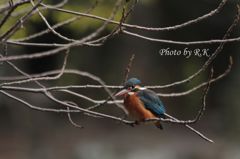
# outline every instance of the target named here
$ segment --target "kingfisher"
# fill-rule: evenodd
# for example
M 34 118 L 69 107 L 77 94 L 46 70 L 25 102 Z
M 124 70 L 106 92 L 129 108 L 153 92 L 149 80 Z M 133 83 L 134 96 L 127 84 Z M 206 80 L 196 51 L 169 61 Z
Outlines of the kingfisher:
M 115 94 L 116 97 L 123 97 L 124 99 L 124 106 L 128 113 L 137 123 L 145 121 L 149 119 L 161 118 L 165 118 L 165 108 L 162 102 L 155 92 L 146 88 L 141 86 L 141 82 L 139 79 L 135 78 L 130 78 L 130 79 L 126 81 L 122 90 Z M 161 125 L 160 121 L 155 121 L 154 123 L 157 128 L 162 129 L 163 129 L 162 125 Z

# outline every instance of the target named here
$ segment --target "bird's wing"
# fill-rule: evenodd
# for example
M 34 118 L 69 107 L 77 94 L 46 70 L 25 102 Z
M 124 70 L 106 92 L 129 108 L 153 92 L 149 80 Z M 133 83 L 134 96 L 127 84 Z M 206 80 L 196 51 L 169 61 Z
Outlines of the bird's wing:
M 163 104 L 159 98 L 154 91 L 146 89 L 144 90 L 142 90 L 137 93 L 137 95 L 138 95 L 140 99 L 143 103 L 146 109 L 150 110 L 152 113 L 158 116 L 162 117 L 164 115 L 165 111 L 164 105 Z

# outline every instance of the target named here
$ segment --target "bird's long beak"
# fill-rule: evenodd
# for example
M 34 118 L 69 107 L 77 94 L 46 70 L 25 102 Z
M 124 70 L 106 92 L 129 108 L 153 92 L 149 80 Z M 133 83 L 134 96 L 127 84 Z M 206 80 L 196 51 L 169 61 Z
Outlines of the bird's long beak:
M 125 89 L 122 90 L 115 94 L 115 97 L 119 97 L 124 95 L 130 91 L 131 90 Z

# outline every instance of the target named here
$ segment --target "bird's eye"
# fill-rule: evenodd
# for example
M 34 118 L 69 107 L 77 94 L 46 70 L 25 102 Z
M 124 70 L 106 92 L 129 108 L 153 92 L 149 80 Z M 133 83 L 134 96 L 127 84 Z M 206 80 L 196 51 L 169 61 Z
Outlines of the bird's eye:
M 131 86 L 131 89 L 134 89 L 135 87 L 136 86 Z

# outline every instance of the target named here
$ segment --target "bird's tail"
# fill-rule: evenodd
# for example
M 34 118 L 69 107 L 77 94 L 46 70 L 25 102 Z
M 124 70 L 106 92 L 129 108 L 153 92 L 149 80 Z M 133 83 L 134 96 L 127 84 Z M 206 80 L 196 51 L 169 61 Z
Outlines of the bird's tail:
M 160 129 L 163 130 L 163 127 L 161 123 L 159 122 L 161 121 L 157 121 L 156 123 L 155 121 L 155 126 Z M 160 117 L 164 119 L 167 117 L 163 114 L 158 117 Z
M 157 121 L 155 124 L 156 127 L 162 130 L 163 130 L 163 127 L 161 123 L 159 122 L 161 121 Z

